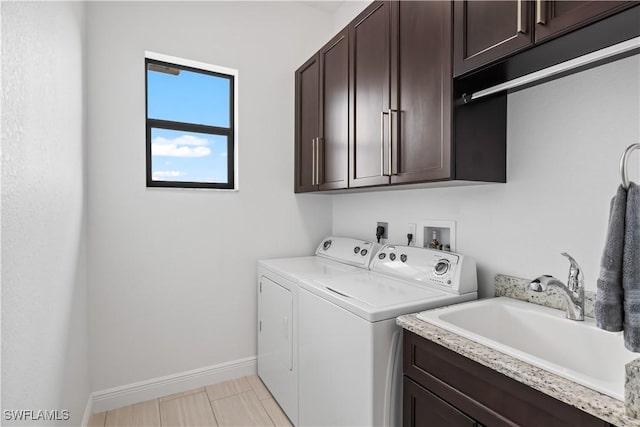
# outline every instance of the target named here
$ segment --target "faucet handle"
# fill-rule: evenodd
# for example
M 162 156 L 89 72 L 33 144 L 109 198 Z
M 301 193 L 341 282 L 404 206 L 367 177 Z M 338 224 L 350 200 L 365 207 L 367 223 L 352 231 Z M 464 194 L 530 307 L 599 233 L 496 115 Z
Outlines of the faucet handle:
M 572 291 L 576 291 L 584 286 L 584 280 L 582 270 L 580 266 L 572 256 L 565 252 L 560 254 L 564 256 L 569 260 L 570 264 L 568 283 L 568 288 L 572 290 Z
M 556 279 L 549 275 L 543 275 L 531 281 L 528 286 L 529 289 L 536 292 L 543 292 L 547 290 L 547 286 L 548 280 L 546 279 Z

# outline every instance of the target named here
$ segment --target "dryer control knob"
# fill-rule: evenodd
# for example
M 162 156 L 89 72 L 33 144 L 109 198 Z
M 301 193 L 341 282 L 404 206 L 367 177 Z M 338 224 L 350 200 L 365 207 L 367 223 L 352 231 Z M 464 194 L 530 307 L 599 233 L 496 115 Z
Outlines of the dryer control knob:
M 330 240 L 326 240 L 323 244 L 323 248 L 325 251 L 329 249 L 332 243 L 332 241 Z
M 381 261 L 382 260 L 386 257 L 386 253 L 383 252 L 379 254 L 378 257 Z
M 360 252 L 360 247 L 358 246 L 357 245 L 354 249 L 354 253 L 357 254 Z
M 392 260 L 390 261 L 395 261 L 396 257 L 395 253 L 391 253 L 390 252 L 389 257 Z
M 367 249 L 362 249 L 360 252 L 360 253 L 362 256 L 366 256 L 367 252 L 368 253 Z
M 434 268 L 434 272 L 437 276 L 441 276 L 445 274 L 449 269 L 450 265 L 449 261 L 445 259 L 441 259 L 435 264 Z
M 401 254 L 400 258 L 403 263 L 406 262 L 407 258 L 407 255 L 405 254 Z

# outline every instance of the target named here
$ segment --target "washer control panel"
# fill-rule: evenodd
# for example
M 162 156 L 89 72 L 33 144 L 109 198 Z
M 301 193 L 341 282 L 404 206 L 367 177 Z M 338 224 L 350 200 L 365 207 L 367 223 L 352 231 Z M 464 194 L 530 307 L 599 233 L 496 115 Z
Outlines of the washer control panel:
M 371 270 L 416 283 L 424 284 L 458 293 L 477 292 L 477 281 L 474 260 L 459 254 L 437 250 L 409 246 L 391 245 L 384 245 L 372 260 Z
M 372 257 L 380 246 L 374 243 L 355 239 L 340 237 L 326 237 L 319 245 L 316 251 L 316 255 L 322 257 L 357 266 L 368 268 Z

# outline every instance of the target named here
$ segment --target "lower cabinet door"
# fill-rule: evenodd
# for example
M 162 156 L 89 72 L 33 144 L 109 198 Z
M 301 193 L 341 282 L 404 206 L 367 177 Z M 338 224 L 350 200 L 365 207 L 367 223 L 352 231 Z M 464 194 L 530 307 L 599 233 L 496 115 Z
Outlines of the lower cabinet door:
M 422 387 L 405 376 L 403 389 L 404 393 L 403 423 L 404 427 L 469 427 L 480 426 L 477 422 L 426 389 Z

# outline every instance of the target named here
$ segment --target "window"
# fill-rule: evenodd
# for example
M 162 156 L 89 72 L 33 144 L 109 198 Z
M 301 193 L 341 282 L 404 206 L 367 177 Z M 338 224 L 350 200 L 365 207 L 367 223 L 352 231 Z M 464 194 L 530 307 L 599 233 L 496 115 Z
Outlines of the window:
M 237 71 L 147 52 L 145 62 L 146 84 L 146 169 L 147 187 L 164 187 L 236 189 L 237 180 L 235 127 Z

